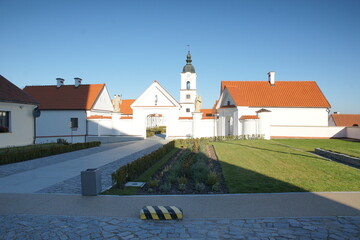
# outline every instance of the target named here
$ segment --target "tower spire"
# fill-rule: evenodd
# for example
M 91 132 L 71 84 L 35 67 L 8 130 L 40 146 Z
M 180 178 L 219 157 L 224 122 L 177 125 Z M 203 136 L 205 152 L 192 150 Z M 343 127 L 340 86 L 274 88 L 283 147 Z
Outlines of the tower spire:
M 195 73 L 195 69 L 193 65 L 192 66 L 192 61 L 190 51 L 189 49 L 187 55 L 186 60 L 186 64 L 183 68 L 183 73 L 187 72 L 194 73 Z M 189 45 L 188 46 L 189 48 Z

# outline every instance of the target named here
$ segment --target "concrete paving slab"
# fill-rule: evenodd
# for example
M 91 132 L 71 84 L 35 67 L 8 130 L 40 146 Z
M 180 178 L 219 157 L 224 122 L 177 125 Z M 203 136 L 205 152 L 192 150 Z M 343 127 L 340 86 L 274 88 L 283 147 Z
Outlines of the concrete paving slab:
M 24 214 L 47 215 L 84 216 L 109 216 L 138 218 L 142 207 L 148 205 L 174 205 L 183 209 L 185 218 L 228 218 L 232 219 L 241 218 L 272 217 L 298 217 L 321 216 L 360 216 L 360 192 L 341 192 L 337 193 L 295 193 L 261 194 L 239 194 L 217 195 L 178 195 L 156 196 L 103 196 L 87 197 L 76 195 L 56 195 L 34 194 L 0 194 L 0 214 Z

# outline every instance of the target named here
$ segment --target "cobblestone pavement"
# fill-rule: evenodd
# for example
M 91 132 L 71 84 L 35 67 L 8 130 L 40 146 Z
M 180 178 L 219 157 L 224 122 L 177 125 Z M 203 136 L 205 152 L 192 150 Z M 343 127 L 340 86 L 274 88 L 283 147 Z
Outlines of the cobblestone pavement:
M 99 168 L 101 173 L 101 177 L 102 189 L 104 190 L 112 186 L 112 181 L 111 174 L 120 167 L 141 157 L 159 148 L 163 144 L 159 143 L 150 147 L 134 153 L 118 160 L 105 165 Z M 38 191 L 35 193 L 54 193 L 77 194 L 81 194 L 81 179 L 80 174 L 78 176 L 71 178 Z
M 80 239 L 277 239 L 360 239 L 360 217 L 320 217 L 298 218 L 264 218 L 242 219 L 208 219 L 173 221 L 158 221 L 142 220 L 131 218 L 103 217 L 79 217 L 57 216 L 13 215 L 9 216 L 0 216 L 0 239 L 69 239 L 73 240 Z

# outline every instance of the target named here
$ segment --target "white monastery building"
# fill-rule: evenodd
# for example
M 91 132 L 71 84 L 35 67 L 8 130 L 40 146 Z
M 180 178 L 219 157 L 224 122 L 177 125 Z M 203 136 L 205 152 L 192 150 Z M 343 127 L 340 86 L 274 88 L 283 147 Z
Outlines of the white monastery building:
M 261 81 L 221 81 L 220 96 L 213 109 L 202 109 L 202 99 L 197 93 L 197 75 L 189 51 L 186 58 L 186 64 L 180 74 L 180 97 L 179 101 L 169 94 L 164 87 L 155 81 L 136 99 L 122 99 L 117 95 L 111 100 L 105 84 L 95 84 L 85 85 L 81 84 L 81 79 L 75 78 L 75 85 L 64 85 L 64 79 L 57 79 L 57 85 L 47 86 L 28 86 L 23 90 L 40 102 L 41 115 L 36 121 L 36 142 L 43 142 L 56 141 L 59 137 L 72 142 L 99 140 L 105 142 L 133 138 L 146 138 L 146 128 L 160 126 L 166 126 L 166 138 L 193 138 L 236 135 L 261 136 L 267 139 L 274 137 L 307 137 L 296 128 L 306 129 L 310 132 L 316 128 L 323 128 L 328 126 L 328 115 L 331 107 L 327 100 L 316 83 L 312 81 L 275 81 L 275 72 L 268 72 L 268 79 Z

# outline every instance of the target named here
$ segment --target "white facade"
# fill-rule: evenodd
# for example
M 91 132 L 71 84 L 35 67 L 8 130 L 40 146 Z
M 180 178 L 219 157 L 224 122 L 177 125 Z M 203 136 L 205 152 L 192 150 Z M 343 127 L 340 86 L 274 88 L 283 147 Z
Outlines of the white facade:
M 34 105 L 16 103 L 0 102 L 0 111 L 10 112 L 10 131 L 5 133 L 0 133 L 0 148 L 16 146 L 20 146 L 29 145 L 34 143 L 34 135 L 35 137 L 34 131 L 35 125 L 34 121 L 33 110 L 38 106 Z
M 59 139 L 64 139 L 70 143 L 85 142 L 85 137 L 87 133 L 87 129 L 86 110 L 42 110 L 40 117 L 36 119 L 36 143 L 44 143 L 55 142 Z M 78 128 L 71 128 L 71 118 L 78 119 Z

